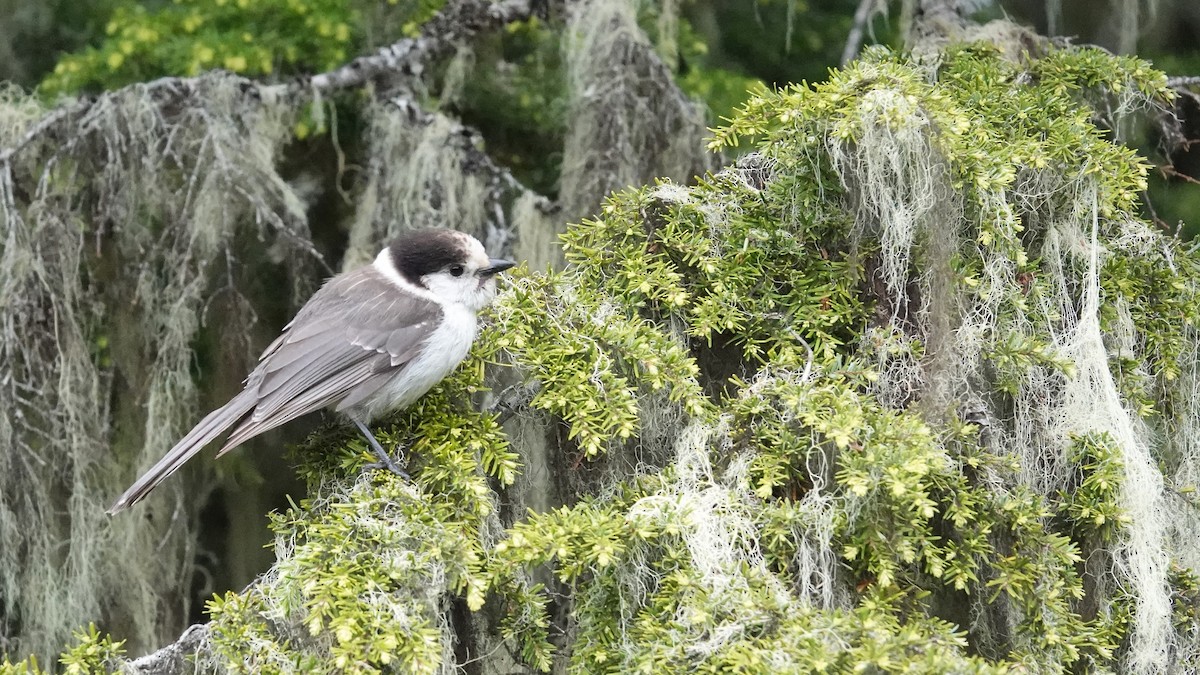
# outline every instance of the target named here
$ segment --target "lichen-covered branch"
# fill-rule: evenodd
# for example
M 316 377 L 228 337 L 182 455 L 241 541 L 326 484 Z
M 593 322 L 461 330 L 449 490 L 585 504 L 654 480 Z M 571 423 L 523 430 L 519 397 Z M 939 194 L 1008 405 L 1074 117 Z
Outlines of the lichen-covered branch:
M 1173 106 L 1162 105 L 1154 117 L 1160 137 L 1161 150 L 1167 158 L 1165 164 L 1159 168 L 1164 176 L 1195 182 L 1195 178 L 1174 171 L 1170 158 L 1179 152 L 1186 152 L 1199 139 L 1189 137 L 1187 131 L 1189 126 L 1188 111 L 1200 106 L 1200 76 L 1171 76 L 1166 79 L 1166 85 L 1177 95 Z M 1185 102 L 1190 102 L 1190 108 Z
M 243 82 L 246 90 L 265 89 L 250 95 L 280 95 L 280 87 L 301 92 L 329 93 L 337 90 L 362 86 L 382 75 L 419 78 L 436 59 L 443 57 L 480 31 L 492 29 L 533 16 L 537 3 L 533 0 L 506 0 L 499 2 L 484 0 L 452 0 L 422 27 L 420 36 L 402 40 L 381 49 L 374 55 L 359 57 L 347 64 L 332 71 L 301 77 L 285 85 L 265 87 L 250 80 Z M 0 150 L 0 162 L 5 162 L 37 136 L 55 132 L 59 127 L 70 124 L 94 105 L 96 99 L 83 98 L 65 103 L 45 116 L 19 139 Z M 166 77 L 150 83 L 134 85 L 152 90 L 188 91 L 192 78 Z
M 12 142 L 0 152 L 0 165 L 6 165 L 10 164 L 12 156 L 65 119 L 77 114 L 87 108 L 91 103 L 86 100 L 80 100 L 60 107 L 47 114 L 23 133 L 21 137 Z
M 208 624 L 196 624 L 191 626 L 182 633 L 178 640 L 152 653 L 133 660 L 124 665 L 121 672 L 149 675 L 183 675 L 194 671 L 192 660 L 210 637 L 210 628 Z
M 859 4 L 853 17 L 852 26 L 842 53 L 840 64 L 844 67 L 855 57 L 861 47 L 865 31 L 872 17 L 878 13 L 885 10 L 887 6 L 881 7 L 878 0 L 860 0 Z
M 451 53 L 455 48 L 480 32 L 494 29 L 513 22 L 527 19 L 533 16 L 538 4 L 535 0 L 503 0 L 497 3 L 486 0 L 450 0 L 444 8 L 422 26 L 420 37 L 401 40 L 379 50 L 376 54 L 359 57 L 349 63 L 330 72 L 300 78 L 290 86 L 322 92 L 361 86 L 374 78 L 384 74 L 393 75 L 397 74 L 420 77 L 432 62 Z
M 943 45 L 959 38 L 971 24 L 963 15 L 959 0 L 916 0 L 916 6 L 913 12 L 911 25 L 904 27 L 907 36 L 906 43 L 911 50 L 926 49 L 932 45 Z
M 558 210 L 558 206 L 545 196 L 533 192 L 516 179 L 508 168 L 501 165 L 483 150 L 484 140 L 478 130 L 446 117 L 447 128 L 445 132 L 448 150 L 461 154 L 461 169 L 464 173 L 481 176 L 490 185 L 488 193 L 489 208 L 500 208 L 503 193 L 515 193 L 518 198 L 528 197 L 539 211 L 549 216 Z M 412 123 L 423 126 L 435 125 L 444 114 L 427 112 L 411 98 L 403 96 L 393 96 L 388 99 L 388 103 L 407 116 Z
M 1200 76 L 1173 76 L 1167 78 L 1167 86 L 1173 89 L 1187 88 L 1191 87 L 1200 86 Z

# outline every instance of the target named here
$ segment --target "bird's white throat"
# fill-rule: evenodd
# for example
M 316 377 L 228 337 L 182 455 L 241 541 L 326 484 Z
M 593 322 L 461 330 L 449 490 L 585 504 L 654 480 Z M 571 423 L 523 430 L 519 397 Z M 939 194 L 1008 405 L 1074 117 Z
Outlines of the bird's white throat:
M 422 278 L 427 287 L 422 287 L 412 283 L 403 277 L 396 268 L 392 260 L 389 250 L 385 248 L 378 254 L 373 263 L 373 267 L 390 282 L 403 290 L 433 301 L 443 306 L 451 304 L 464 306 L 474 313 L 491 304 L 497 293 L 496 277 L 490 277 L 481 280 L 476 274 L 467 274 L 460 277 L 453 277 L 443 274 L 429 274 Z M 488 266 L 488 258 L 481 248 L 475 256 L 475 266 L 479 268 Z

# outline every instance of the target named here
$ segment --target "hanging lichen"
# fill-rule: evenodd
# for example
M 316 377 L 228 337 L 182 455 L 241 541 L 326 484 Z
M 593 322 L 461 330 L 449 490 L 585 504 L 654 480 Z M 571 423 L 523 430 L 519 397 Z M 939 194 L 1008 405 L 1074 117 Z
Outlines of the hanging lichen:
M 657 177 L 685 181 L 712 166 L 693 141 L 703 135 L 705 121 L 699 108 L 673 85 L 669 69 L 662 63 L 636 21 L 639 3 L 634 0 L 589 0 L 572 5 L 564 32 L 564 57 L 569 100 L 568 121 L 561 171 L 561 200 L 567 217 L 576 218 L 593 213 L 603 195 L 626 186 L 647 183 Z M 659 42 L 672 40 L 675 36 L 664 33 Z
M 274 156 L 289 127 L 285 109 L 267 101 L 247 102 L 234 78 L 215 76 L 185 84 L 134 87 L 101 97 L 76 119 L 65 138 L 25 137 L 33 118 L 6 127 L 2 146 L 19 150 L 0 166 L 0 215 L 5 233 L 0 248 L 0 403 L 6 411 L 0 438 L 0 529 L 6 537 L 0 551 L 0 615 L 5 634 L 23 636 L 9 649 L 46 654 L 57 650 L 84 617 L 102 618 L 138 645 L 155 645 L 178 632 L 187 605 L 174 595 L 191 577 L 194 518 L 203 499 L 203 482 L 185 498 L 177 482 L 149 504 L 142 518 L 110 521 L 103 513 L 136 469 L 156 459 L 192 421 L 197 403 L 191 349 L 212 298 L 222 291 L 215 273 L 236 274 L 229 264 L 233 239 L 241 232 L 255 232 L 301 254 L 288 257 L 300 297 L 309 293 L 306 270 L 312 263 L 302 207 L 274 170 Z M 170 592 L 169 610 L 145 600 Z

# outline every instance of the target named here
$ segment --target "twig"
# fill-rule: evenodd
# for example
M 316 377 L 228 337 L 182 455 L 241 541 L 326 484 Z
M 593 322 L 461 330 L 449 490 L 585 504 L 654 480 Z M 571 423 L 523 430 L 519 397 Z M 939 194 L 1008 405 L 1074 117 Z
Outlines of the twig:
M 0 164 L 5 164 L 10 162 L 13 156 L 39 136 L 66 118 L 90 108 L 93 101 L 89 99 L 81 99 L 53 110 L 30 128 L 17 142 L 0 152 Z
M 539 382 L 534 382 L 514 384 L 504 389 L 490 405 L 485 408 L 483 412 L 491 413 L 498 412 L 497 422 L 502 425 L 522 410 L 527 408 L 542 388 Z
M 1170 88 L 1176 89 L 1185 87 L 1200 86 L 1200 76 L 1176 76 L 1167 78 L 1167 86 Z
M 176 675 L 190 671 L 187 657 L 196 653 L 204 641 L 208 638 L 210 630 L 209 624 L 195 624 L 186 629 L 176 642 L 170 644 L 152 653 L 133 660 L 126 666 L 135 672 L 159 675 Z
M 866 25 L 876 4 L 876 0 L 861 0 L 854 16 L 854 22 L 841 57 L 840 65 L 845 68 L 857 54 L 861 46 Z
M 1164 164 L 1159 167 L 1159 171 L 1164 177 L 1177 178 L 1189 183 L 1200 185 L 1200 180 L 1177 170 L 1171 164 Z

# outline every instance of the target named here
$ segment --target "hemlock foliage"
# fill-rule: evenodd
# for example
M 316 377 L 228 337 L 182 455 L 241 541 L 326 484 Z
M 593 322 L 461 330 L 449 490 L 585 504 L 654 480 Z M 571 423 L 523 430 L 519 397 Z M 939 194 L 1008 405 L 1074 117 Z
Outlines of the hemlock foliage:
M 1164 77 L 1143 62 L 1084 48 L 1056 49 L 1014 64 L 985 46 L 971 46 L 922 63 L 879 49 L 822 83 L 756 93 L 712 139 L 713 148 L 751 144 L 754 150 L 736 165 L 687 187 L 668 182 L 620 192 L 563 237 L 568 265 L 558 272 L 519 271 L 508 280 L 470 361 L 435 392 L 398 417 L 387 441 L 411 446 L 413 483 L 360 469 L 369 453 L 337 432 L 315 436 L 298 455 L 314 496 L 274 518 L 276 565 L 253 586 L 210 602 L 211 635 L 197 662 L 205 669 L 256 672 L 449 672 L 478 658 L 484 671 L 563 668 L 572 672 L 1066 672 L 1096 669 L 1155 672 L 1200 667 L 1196 526 L 1188 488 L 1200 473 L 1196 255 L 1146 223 L 1137 211 L 1148 165 L 1113 137 L 1125 115 L 1165 100 Z M 511 513 L 533 482 L 531 449 L 540 443 L 578 500 L 540 512 Z M 112 665 L 118 647 L 92 631 L 70 652 Z M 502 427 L 498 412 L 476 412 L 515 391 L 525 394 Z M 479 653 L 456 651 L 469 631 Z

